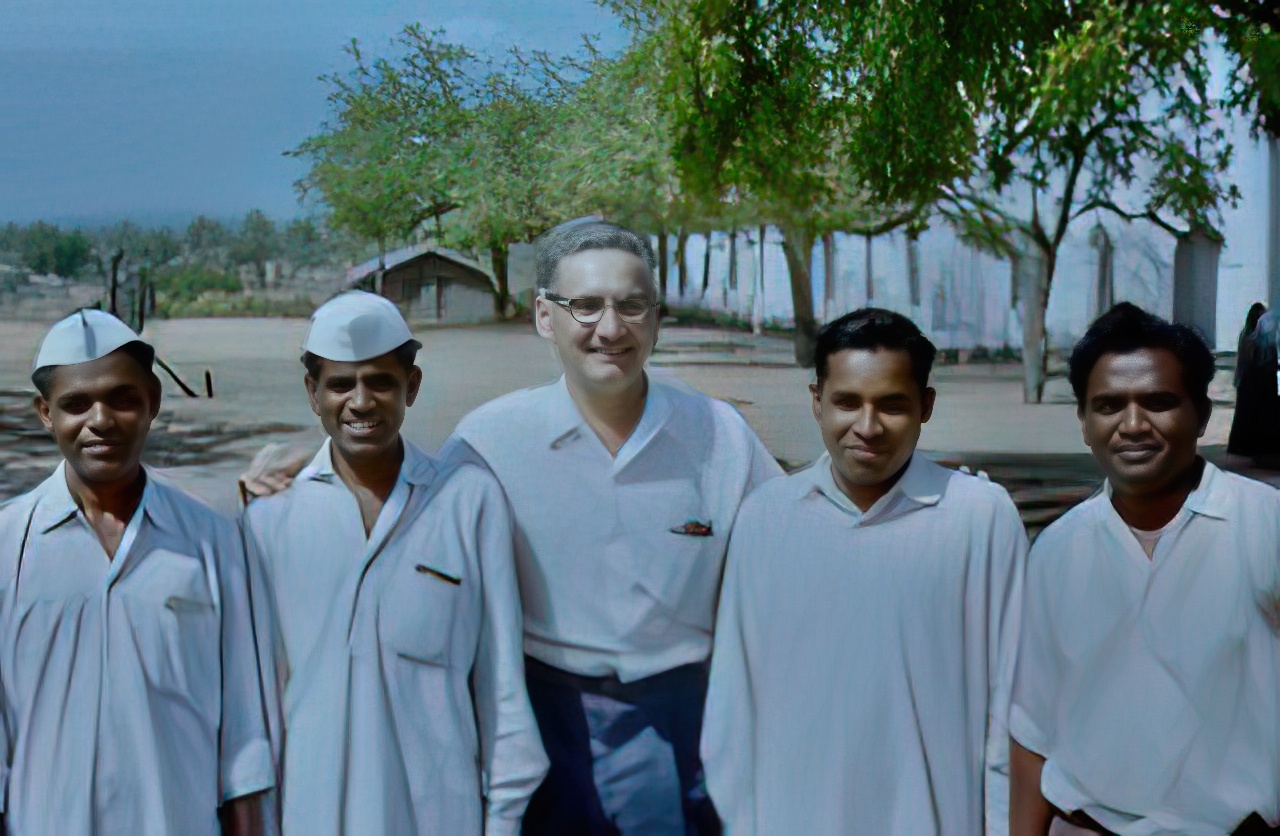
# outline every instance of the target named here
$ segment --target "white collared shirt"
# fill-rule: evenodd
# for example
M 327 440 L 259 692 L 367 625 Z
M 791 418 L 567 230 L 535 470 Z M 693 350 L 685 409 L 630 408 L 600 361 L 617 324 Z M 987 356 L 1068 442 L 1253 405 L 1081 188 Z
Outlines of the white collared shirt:
M 520 816 L 548 767 L 524 686 L 520 610 L 511 551 L 511 522 L 501 489 L 488 471 L 470 464 L 442 465 L 406 441 L 399 479 L 367 538 L 357 499 L 334 472 L 328 440 L 287 492 L 252 503 L 244 517 L 246 537 L 269 592 L 284 732 L 282 799 L 284 836 L 448 834 L 452 836 L 505 836 L 518 833 Z
M 525 617 L 525 651 L 546 664 L 585 676 L 615 675 L 626 682 L 706 659 L 710 652 L 715 605 L 728 535 L 742 500 L 755 485 L 782 472 L 740 414 L 727 404 L 651 374 L 643 417 L 625 444 L 613 457 L 582 417 L 562 378 L 552 384 L 511 393 L 478 408 L 460 422 L 450 442 L 464 441 L 496 475 L 511 502 L 517 528 L 515 550 Z
M 8 832 L 27 835 L 110 834 L 216 836 L 220 831 L 216 810 L 223 801 L 272 787 L 274 776 L 257 658 L 244 552 L 235 526 L 147 470 L 143 498 L 112 560 L 68 491 L 64 463 L 38 488 L 0 507 L 0 678 L 4 721 L 0 749 L 7 778 L 4 813 Z
M 1024 747 L 1045 757 L 1041 785 L 1046 798 L 1064 811 L 1083 810 L 1105 827 L 1121 834 L 1220 834 L 1230 832 L 1252 811 L 1275 824 L 1280 813 L 1280 683 L 1277 598 L 1280 593 L 1280 493 L 1266 485 L 1225 472 L 1206 462 L 1199 486 L 1187 498 L 1181 520 L 1162 535 L 1150 560 L 1103 491 L 1076 507 L 1040 534 L 1029 558 L 1022 633 L 1011 713 L 1011 733 Z
M 1004 489 L 987 480 L 948 470 L 916 453 L 896 486 L 863 514 L 851 515 L 838 501 L 827 454 L 808 468 L 760 487 L 744 503 L 730 543 L 717 625 L 702 743 L 707 788 L 731 836 L 792 836 L 796 834 L 971 834 L 1008 831 L 1007 703 L 1017 633 L 1018 599 L 1027 545 L 1019 514 Z

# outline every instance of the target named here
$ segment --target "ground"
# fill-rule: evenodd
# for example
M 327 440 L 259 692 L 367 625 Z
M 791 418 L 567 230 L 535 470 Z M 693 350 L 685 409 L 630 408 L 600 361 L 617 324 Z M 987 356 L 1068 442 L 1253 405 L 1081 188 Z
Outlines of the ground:
M 201 398 L 187 397 L 171 376 L 158 368 L 165 387 L 164 409 L 154 428 L 148 460 L 222 512 L 235 512 L 235 478 L 268 440 L 314 448 L 322 437 L 303 390 L 299 348 L 308 323 L 299 319 L 211 319 L 150 322 L 147 334 L 164 362 Z M 937 407 L 921 438 L 921 448 L 937 459 L 984 469 L 1011 491 L 1033 531 L 1093 490 L 1100 476 L 1080 438 L 1079 427 L 1064 379 L 1051 380 L 1045 405 L 1023 405 L 1019 365 L 964 365 L 936 368 Z M 782 338 L 711 329 L 664 327 L 652 363 L 658 372 L 673 374 L 700 390 L 736 405 L 773 454 L 787 466 L 803 465 L 823 452 L 806 390 L 813 373 L 793 365 L 790 342 Z M 423 394 L 407 416 L 404 435 L 430 451 L 436 449 L 466 412 L 503 393 L 552 379 L 559 371 L 552 347 L 526 324 L 416 329 L 425 347 L 418 360 L 424 372 Z M 0 500 L 31 487 L 57 463 L 56 451 L 39 426 L 30 407 L 30 363 L 47 324 L 0 321 Z M 1247 462 L 1223 452 L 1233 409 L 1219 404 L 1203 440 L 1203 453 L 1216 463 L 1243 470 Z M 1216 383 L 1215 400 L 1230 400 L 1230 387 Z M 214 398 L 205 397 L 205 370 L 211 373 Z M 1280 482 L 1276 475 L 1253 470 L 1249 474 Z

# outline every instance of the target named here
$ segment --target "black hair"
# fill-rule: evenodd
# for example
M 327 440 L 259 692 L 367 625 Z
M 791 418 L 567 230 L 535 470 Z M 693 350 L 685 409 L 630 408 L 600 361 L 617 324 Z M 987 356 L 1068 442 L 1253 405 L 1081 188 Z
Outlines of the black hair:
M 135 361 L 148 376 L 150 385 L 160 389 L 160 382 L 153 369 L 155 357 L 155 351 L 153 347 L 144 342 L 138 340 L 126 343 L 116 350 L 124 353 Z M 48 399 L 52 384 L 54 374 L 59 367 L 58 365 L 47 365 L 36 369 L 30 376 L 33 384 L 41 396 Z
M 414 367 L 419 344 L 416 340 L 411 339 L 397 347 L 390 352 L 404 369 L 407 374 L 411 373 Z M 324 358 L 305 350 L 300 359 L 306 370 L 307 376 L 318 382 Z
M 928 380 L 937 352 L 936 347 L 910 319 L 898 313 L 882 308 L 865 307 L 846 314 L 822 327 L 816 336 L 815 365 L 818 389 L 822 388 L 828 373 L 829 356 L 840 351 L 855 349 L 875 350 L 880 349 L 906 351 L 910 357 L 913 376 L 923 394 L 928 385 Z
M 1214 354 L 1201 332 L 1191 325 L 1167 321 L 1128 302 L 1121 302 L 1096 319 L 1075 346 L 1069 360 L 1069 378 L 1078 407 L 1083 408 L 1086 402 L 1088 378 L 1102 356 L 1109 353 L 1125 354 L 1144 349 L 1164 349 L 1173 354 L 1180 362 L 1184 387 L 1195 403 L 1202 416 L 1209 413 L 1211 406 L 1208 390 L 1216 371 Z

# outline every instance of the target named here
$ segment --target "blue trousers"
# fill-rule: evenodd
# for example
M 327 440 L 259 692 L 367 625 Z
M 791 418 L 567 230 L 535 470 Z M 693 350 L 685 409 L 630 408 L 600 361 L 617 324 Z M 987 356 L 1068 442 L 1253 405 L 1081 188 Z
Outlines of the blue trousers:
M 523 822 L 523 836 L 720 836 L 721 825 L 703 786 L 698 750 L 707 680 L 706 664 L 687 665 L 624 685 L 614 677 L 581 677 L 526 657 L 526 677 L 530 699 L 550 765 L 548 775 L 532 798 Z

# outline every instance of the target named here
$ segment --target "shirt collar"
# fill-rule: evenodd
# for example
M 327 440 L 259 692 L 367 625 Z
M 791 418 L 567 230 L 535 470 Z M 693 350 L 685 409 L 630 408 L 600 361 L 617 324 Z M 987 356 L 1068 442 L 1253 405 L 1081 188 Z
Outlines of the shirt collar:
M 42 534 L 48 533 L 76 517 L 80 510 L 69 490 L 66 479 L 66 463 L 64 459 L 57 467 L 52 475 L 43 483 L 31 527 Z M 142 512 L 148 521 L 162 529 L 166 528 L 171 515 L 169 506 L 162 494 L 155 487 L 157 477 L 151 468 L 143 466 L 146 481 L 141 499 L 135 513 Z
M 437 469 L 437 465 L 430 456 L 402 436 L 401 440 L 404 452 L 404 456 L 397 479 L 414 486 L 421 486 L 431 483 Z M 326 439 L 312 461 L 298 474 L 297 481 L 317 481 L 332 485 L 337 477 L 333 466 L 331 448 L 331 439 Z
M 586 421 L 568 389 L 566 376 L 562 375 L 552 386 L 547 426 L 548 430 L 547 444 L 553 449 L 559 449 L 581 435 Z M 658 385 L 653 376 L 646 371 L 647 387 L 645 406 L 641 418 L 631 436 L 619 451 L 619 459 L 624 451 L 628 451 L 627 461 L 650 441 L 665 424 L 674 409 L 671 400 L 664 386 Z
M 943 495 L 949 472 L 914 451 L 903 475 L 891 489 L 865 512 L 861 511 L 837 485 L 831 469 L 831 458 L 829 452 L 825 453 L 807 469 L 808 477 L 812 481 L 810 492 L 820 493 L 845 511 L 865 519 L 877 518 L 900 499 L 905 499 L 911 507 L 922 507 L 937 504 Z
M 1187 496 L 1183 507 L 1192 513 L 1213 518 L 1226 520 L 1230 518 L 1231 495 L 1227 476 L 1218 468 L 1207 460 L 1202 459 L 1203 469 L 1198 486 Z M 1104 481 L 1101 493 L 1107 500 L 1107 506 L 1111 507 L 1112 486 L 1109 479 Z

